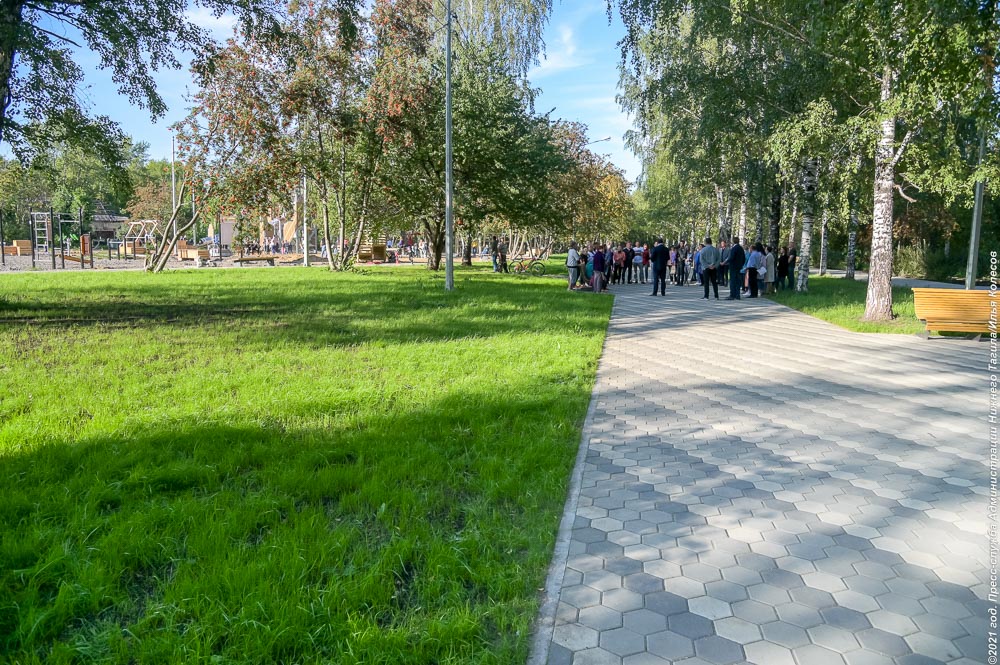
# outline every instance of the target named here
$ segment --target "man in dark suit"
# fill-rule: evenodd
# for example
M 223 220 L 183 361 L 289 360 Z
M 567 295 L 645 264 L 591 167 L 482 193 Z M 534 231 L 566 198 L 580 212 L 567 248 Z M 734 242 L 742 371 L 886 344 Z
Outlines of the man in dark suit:
M 653 269 L 653 279 L 654 289 L 651 295 L 656 296 L 659 289 L 661 296 L 665 296 L 667 266 L 669 259 L 669 252 L 666 247 L 662 238 L 658 238 L 655 243 L 654 247 L 650 253 L 650 259 Z
M 724 264 L 728 267 L 730 287 L 730 294 L 726 300 L 741 300 L 741 289 L 743 277 L 742 269 L 746 259 L 746 255 L 744 250 L 741 246 L 739 238 L 734 238 L 733 243 L 728 258 Z

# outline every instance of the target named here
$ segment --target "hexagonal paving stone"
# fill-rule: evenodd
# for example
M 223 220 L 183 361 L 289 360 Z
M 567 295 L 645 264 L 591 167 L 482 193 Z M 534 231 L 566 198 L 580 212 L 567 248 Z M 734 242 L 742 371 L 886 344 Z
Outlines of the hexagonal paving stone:
M 836 606 L 836 602 L 830 593 L 818 589 L 810 588 L 798 588 L 793 589 L 789 592 L 792 598 L 795 602 L 819 609 Z
M 813 644 L 793 650 L 795 657 L 800 665 L 844 665 L 845 662 L 843 656 L 835 651 Z
M 625 628 L 612 629 L 614 630 L 603 631 L 600 636 L 600 647 L 622 657 L 644 651 L 646 647 L 644 636 Z
M 692 638 L 668 630 L 648 636 L 647 641 L 647 647 L 650 652 L 669 661 L 677 661 L 694 655 L 694 644 Z
M 643 606 L 643 596 L 633 591 L 626 589 L 614 589 L 603 593 L 601 602 L 605 606 L 620 612 L 625 612 L 642 608 Z
M 621 662 L 621 657 L 602 648 L 592 648 L 577 652 L 574 656 L 573 665 L 619 665 Z
M 860 631 L 855 635 L 864 648 L 889 656 L 894 657 L 902 656 L 910 652 L 910 648 L 902 638 L 898 636 L 875 628 Z
M 744 586 L 723 580 L 709 583 L 705 585 L 707 595 L 730 603 L 748 599 L 748 594 Z
M 680 576 L 681 574 L 681 566 L 677 564 L 659 559 L 656 560 L 648 561 L 642 563 L 643 571 L 648 574 L 652 575 L 664 580 Z
M 728 617 L 723 619 L 715 621 L 714 626 L 717 635 L 737 644 L 747 644 L 761 640 L 761 631 L 759 626 L 755 624 L 736 617 Z
M 826 624 L 849 631 L 860 631 L 871 627 L 871 623 L 864 613 L 844 607 L 834 607 L 830 608 L 824 608 L 819 611 Z
M 961 657 L 962 653 L 954 642 L 926 633 L 915 633 L 905 637 L 906 643 L 914 653 L 926 656 L 945 662 Z
M 840 653 L 859 648 L 860 646 L 852 631 L 846 630 L 825 624 L 807 629 L 810 639 L 816 644 L 827 648 L 833 651 Z
M 824 622 L 818 610 L 799 603 L 788 603 L 776 606 L 777 615 L 781 620 L 802 628 L 809 628 L 820 625 Z
M 758 625 L 777 620 L 778 616 L 772 606 L 753 600 L 746 600 L 732 604 L 733 613 L 736 617 Z
M 666 660 L 648 652 L 643 652 L 645 653 L 636 654 L 623 658 L 623 665 L 671 665 L 670 661 Z
M 556 626 L 553 631 L 552 642 L 573 651 L 577 651 L 598 646 L 599 634 L 596 630 L 577 624 L 567 624 L 569 625 Z
M 689 599 L 705 595 L 705 588 L 703 584 L 695 580 L 684 577 L 671 578 L 673 579 L 664 580 L 663 585 L 665 590 L 682 597 Z
M 803 628 L 781 621 L 766 624 L 760 628 L 765 639 L 785 647 L 792 649 L 810 644 L 811 642 L 807 633 Z
M 645 608 L 656 613 L 666 617 L 688 611 L 688 602 L 685 598 L 669 592 L 657 592 L 659 593 L 648 594 L 645 598 Z
M 696 655 L 706 661 L 720 665 L 730 665 L 743 660 L 744 654 L 742 647 L 738 644 L 722 637 L 715 635 L 698 639 L 694 643 Z
M 751 599 L 773 606 L 785 603 L 790 602 L 791 598 L 786 590 L 779 587 L 768 584 L 760 584 L 751 586 L 747 588 L 748 594 Z
M 729 602 L 706 596 L 689 599 L 688 604 L 691 612 L 707 618 L 713 620 L 721 619 L 727 617 L 732 616 L 732 610 Z
M 561 601 L 580 609 L 599 604 L 601 601 L 601 593 L 591 587 L 584 585 L 576 585 L 563 588 L 560 597 Z
M 590 571 L 583 574 L 582 582 L 586 585 L 600 591 L 605 591 L 622 587 L 622 577 L 605 570 L 599 571 Z
M 622 617 L 622 626 L 638 634 L 647 635 L 662 631 L 667 628 L 667 623 L 666 616 L 648 609 L 640 609 L 625 613 Z
M 664 580 L 646 573 L 636 573 L 623 577 L 623 584 L 624 588 L 643 594 L 652 593 L 663 590 Z
M 672 631 L 685 636 L 691 639 L 695 639 L 708 636 L 714 634 L 714 629 L 712 621 L 698 615 L 689 612 L 668 616 L 668 627 Z
M 773 643 L 765 641 L 752 643 L 744 646 L 747 661 L 756 665 L 796 665 L 792 653 L 789 649 Z
M 581 624 L 599 631 L 622 627 L 622 613 L 601 605 L 603 606 L 595 606 L 580 610 L 578 622 Z

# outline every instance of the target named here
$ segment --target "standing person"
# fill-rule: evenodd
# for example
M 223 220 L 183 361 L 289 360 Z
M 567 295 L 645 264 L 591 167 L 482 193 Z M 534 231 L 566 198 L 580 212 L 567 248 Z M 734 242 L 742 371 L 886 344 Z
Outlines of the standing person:
M 786 288 L 786 283 L 788 275 L 789 265 L 788 247 L 786 246 L 781 248 L 780 254 L 777 260 L 777 272 L 776 276 L 777 288 L 782 289 Z
M 568 269 L 568 290 L 573 290 L 579 277 L 580 265 L 580 256 L 577 247 L 576 241 L 571 241 L 566 261 L 566 265 Z
M 612 283 L 617 284 L 624 283 L 625 268 L 626 260 L 626 253 L 623 247 L 620 246 L 615 250 L 613 259 L 614 263 L 614 270 Z
M 499 272 L 499 254 L 498 249 L 499 243 L 498 239 L 496 235 L 494 235 L 490 243 L 490 252 L 492 259 L 493 269 L 494 273 Z
M 767 294 L 771 294 L 775 292 L 776 269 L 776 259 L 774 255 L 774 248 L 768 245 L 765 260 L 766 272 L 764 281 L 766 286 L 765 293 Z
M 650 253 L 650 258 L 653 268 L 653 279 L 654 291 L 649 295 L 656 296 L 658 294 L 665 297 L 667 265 L 669 260 L 669 254 L 664 244 L 662 238 L 658 238 L 655 243 L 653 248 Z
M 648 282 L 650 278 L 650 251 L 648 245 L 644 243 L 641 255 L 642 266 L 641 267 L 642 283 L 644 284 Z
M 642 273 L 642 260 L 643 248 L 637 243 L 635 243 L 633 249 L 632 269 L 634 277 L 634 284 L 646 283 Z
M 759 243 L 754 245 L 751 252 L 746 265 L 747 282 L 750 293 L 749 298 L 757 298 L 759 294 L 759 290 L 758 273 L 763 265 L 764 259 L 761 249 L 763 249 Z
M 668 270 L 670 273 L 670 278 L 672 283 L 676 284 L 677 280 L 676 267 L 677 263 L 678 249 L 676 245 L 670 247 L 668 258 Z
M 627 284 L 631 284 L 633 280 L 633 268 L 635 253 L 632 242 L 627 242 L 624 250 L 625 256 L 625 280 Z
M 699 286 L 703 283 L 702 274 L 701 253 L 705 246 L 702 242 L 694 255 L 694 275 L 697 279 L 697 283 Z
M 678 286 L 683 286 L 686 284 L 688 271 L 687 266 L 688 261 L 687 250 L 683 243 L 678 246 L 677 257 Z
M 497 247 L 499 265 L 498 266 L 498 272 L 509 273 L 509 270 L 507 262 L 507 254 L 508 250 L 505 240 L 500 240 Z
M 704 294 L 703 299 L 709 299 L 709 286 L 713 287 L 715 300 L 719 300 L 717 274 L 721 259 L 721 252 L 713 246 L 711 237 L 706 237 L 702 248 L 699 254 L 699 258 L 702 271 L 702 281 L 704 289 Z
M 796 290 L 795 277 L 795 273 L 797 261 L 797 251 L 794 243 L 790 243 L 789 246 L 788 270 L 787 279 L 788 288 L 792 290 Z
M 594 293 L 599 293 L 603 290 L 604 286 L 606 263 L 605 248 L 596 243 L 593 245 L 593 289 Z
M 602 249 L 604 252 L 604 278 L 603 289 L 607 291 L 614 269 L 614 246 L 610 244 L 606 247 L 602 244 Z
M 729 267 L 728 260 L 731 249 L 725 240 L 720 240 L 718 249 L 719 249 L 721 257 L 720 265 L 718 275 L 719 283 L 728 284 L 729 278 Z
M 745 252 L 741 246 L 739 238 L 736 238 L 730 250 L 729 261 L 729 282 L 730 294 L 727 300 L 741 300 L 741 288 L 742 278 L 741 269 L 745 262 L 746 258 Z

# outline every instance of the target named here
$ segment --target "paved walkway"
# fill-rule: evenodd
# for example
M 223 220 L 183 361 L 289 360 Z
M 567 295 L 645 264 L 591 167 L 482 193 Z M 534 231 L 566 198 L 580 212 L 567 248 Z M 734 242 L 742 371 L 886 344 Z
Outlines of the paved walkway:
M 764 300 L 702 301 L 700 288 L 672 287 L 666 297 L 649 297 L 647 287 L 617 287 L 616 302 L 548 588 L 550 600 L 542 610 L 532 663 L 633 665 L 755 663 L 759 665 L 906 665 L 986 663 L 988 448 L 984 420 L 987 406 L 986 343 L 854 334 Z

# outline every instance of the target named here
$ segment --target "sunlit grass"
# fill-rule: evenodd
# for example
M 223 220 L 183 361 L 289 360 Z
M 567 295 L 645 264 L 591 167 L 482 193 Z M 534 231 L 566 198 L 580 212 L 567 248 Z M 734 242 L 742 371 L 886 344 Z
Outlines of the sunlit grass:
M 573 297 L 555 280 L 459 273 L 457 292 L 445 294 L 441 278 L 421 270 L 377 269 L 349 276 L 292 268 L 185 272 L 164 275 L 81 273 L 8 275 L 0 284 L 0 661 L 22 663 L 523 663 L 611 305 L 611 300 Z
M 841 277 L 824 277 L 810 276 L 808 293 L 804 294 L 786 290 L 770 296 L 775 301 L 852 331 L 881 333 L 914 334 L 924 330 L 924 325 L 915 317 L 912 290 L 908 288 L 893 288 L 893 310 L 896 318 L 888 322 L 866 322 L 861 320 L 864 315 L 867 290 L 867 282 L 847 280 Z

